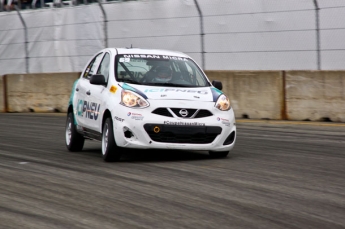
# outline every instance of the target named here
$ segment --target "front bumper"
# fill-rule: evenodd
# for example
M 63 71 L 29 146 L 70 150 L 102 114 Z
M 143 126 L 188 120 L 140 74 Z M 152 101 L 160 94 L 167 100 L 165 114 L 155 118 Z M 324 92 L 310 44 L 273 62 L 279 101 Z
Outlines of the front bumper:
M 119 147 L 147 149 L 170 149 L 220 151 L 229 151 L 234 147 L 236 139 L 236 127 L 234 113 L 232 109 L 228 111 L 221 111 L 215 108 L 213 102 L 201 102 L 197 103 L 190 101 L 177 102 L 173 101 L 164 101 L 164 105 L 161 101 L 150 101 L 151 106 L 144 109 L 133 109 L 125 107 L 112 111 L 113 117 L 115 141 Z M 151 113 L 158 107 L 176 107 L 189 109 L 193 108 L 198 109 L 209 110 L 213 115 L 201 118 L 192 118 L 168 117 L 163 114 L 157 114 Z
M 222 128 L 218 126 L 189 126 L 177 125 L 155 124 L 145 124 L 144 127 L 145 130 L 152 140 L 156 142 L 171 143 L 180 143 L 199 144 L 203 144 L 212 143 L 218 135 L 222 133 Z

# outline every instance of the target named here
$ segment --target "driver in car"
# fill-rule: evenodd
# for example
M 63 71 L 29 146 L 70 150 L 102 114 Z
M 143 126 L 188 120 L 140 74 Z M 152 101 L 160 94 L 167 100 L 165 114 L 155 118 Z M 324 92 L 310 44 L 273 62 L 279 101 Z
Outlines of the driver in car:
M 155 70 L 155 76 L 152 81 L 153 82 L 162 83 L 166 83 L 172 80 L 172 72 L 170 68 L 166 66 L 158 66 Z

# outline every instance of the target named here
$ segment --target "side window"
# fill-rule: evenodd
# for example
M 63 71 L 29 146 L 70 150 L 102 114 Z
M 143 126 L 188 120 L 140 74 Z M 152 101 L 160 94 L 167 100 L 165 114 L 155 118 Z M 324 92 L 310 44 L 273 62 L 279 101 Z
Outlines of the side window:
M 98 54 L 94 59 L 93 58 L 87 67 L 84 73 L 83 78 L 89 79 L 92 75 L 96 73 L 96 68 L 98 65 L 101 59 L 103 53 Z
M 104 57 L 98 69 L 97 74 L 101 74 L 104 75 L 106 83 L 107 81 L 108 83 L 109 74 L 110 58 L 110 54 L 108 53 L 107 52 L 104 56 Z

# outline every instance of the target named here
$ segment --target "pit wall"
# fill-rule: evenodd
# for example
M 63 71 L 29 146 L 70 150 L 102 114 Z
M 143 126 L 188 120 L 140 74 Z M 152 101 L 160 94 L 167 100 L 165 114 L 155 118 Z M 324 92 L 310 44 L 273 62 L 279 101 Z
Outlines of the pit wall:
M 345 71 L 288 71 L 285 78 L 286 86 L 286 97 L 287 115 L 288 119 L 293 120 L 329 121 L 340 122 L 345 122 Z
M 230 98 L 235 114 L 236 118 L 268 119 L 310 121 L 322 121 L 345 122 L 345 71 L 246 71 L 205 71 L 210 80 L 219 80 L 223 82 L 223 90 Z
M 229 96 L 236 118 L 262 119 L 283 120 L 301 120 L 345 122 L 345 71 L 205 71 L 210 80 L 220 80 L 223 84 L 223 92 Z M 0 76 L 0 112 L 67 112 L 67 106 L 73 83 L 80 75 L 79 71 L 78 73 L 24 74 L 19 74 Z
M 222 82 L 223 86 L 223 92 L 228 95 L 236 117 L 256 119 L 283 119 L 282 111 L 284 103 L 283 100 L 283 75 L 281 71 L 205 71 L 210 80 L 218 80 Z
M 1 76 L 0 77 L 0 112 L 5 112 L 5 104 L 4 89 L 4 85 L 3 80 L 4 82 L 3 78 L 5 77 Z
M 4 111 L 7 112 L 66 112 L 70 95 L 74 81 L 80 77 L 80 73 L 41 73 L 39 74 L 16 74 L 3 76 L 4 78 L 3 90 L 4 102 Z

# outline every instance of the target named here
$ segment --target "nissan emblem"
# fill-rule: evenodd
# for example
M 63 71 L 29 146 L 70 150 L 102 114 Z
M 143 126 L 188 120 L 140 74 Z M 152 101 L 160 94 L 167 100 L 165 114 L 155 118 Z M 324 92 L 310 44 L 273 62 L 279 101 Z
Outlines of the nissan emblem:
M 185 109 L 181 109 L 179 112 L 180 115 L 184 117 L 186 117 L 188 115 L 188 111 Z

